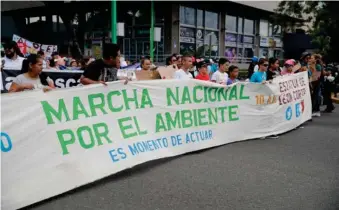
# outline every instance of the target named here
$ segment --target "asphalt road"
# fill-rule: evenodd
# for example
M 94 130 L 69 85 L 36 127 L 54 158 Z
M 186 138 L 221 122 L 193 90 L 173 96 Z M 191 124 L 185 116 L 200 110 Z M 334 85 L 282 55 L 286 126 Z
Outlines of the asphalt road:
M 303 127 L 285 134 L 278 139 L 254 140 L 230 144 L 196 153 L 150 162 L 120 173 L 27 208 L 37 210 L 79 210 L 94 209 L 151 210 L 191 210 L 200 209 L 207 210 L 228 209 L 235 210 L 262 209 L 277 210 L 283 209 L 294 210 L 324 210 L 339 209 L 339 106 L 333 114 L 326 114 L 308 123 Z

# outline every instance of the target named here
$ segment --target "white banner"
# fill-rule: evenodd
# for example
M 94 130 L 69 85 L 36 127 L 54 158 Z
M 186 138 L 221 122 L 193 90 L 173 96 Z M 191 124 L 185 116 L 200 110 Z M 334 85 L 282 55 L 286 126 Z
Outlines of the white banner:
M 36 53 L 40 50 L 42 50 L 44 51 L 46 56 L 49 57 L 50 57 L 53 52 L 57 52 L 57 45 L 48 45 L 32 42 L 19 36 L 14 34 L 13 37 L 13 41 L 15 41 L 20 49 L 20 50 L 24 55 L 33 54 L 38 54 Z
M 295 75 L 277 78 L 272 84 L 239 83 L 226 88 L 218 84 L 196 80 L 183 81 L 159 80 L 131 82 L 126 85 L 121 81 L 111 83 L 107 86 L 97 85 L 57 90 L 45 93 L 38 91 L 2 95 L 1 157 L 2 171 L 2 208 L 6 210 L 17 209 L 62 193 L 148 161 L 177 155 L 234 142 L 282 133 L 291 130 L 311 118 L 311 101 L 307 73 L 300 73 Z

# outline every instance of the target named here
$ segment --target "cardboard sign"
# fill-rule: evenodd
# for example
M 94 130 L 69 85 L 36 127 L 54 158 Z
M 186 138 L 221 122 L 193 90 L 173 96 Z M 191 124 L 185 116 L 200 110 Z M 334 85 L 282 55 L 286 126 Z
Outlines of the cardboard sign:
M 158 67 L 157 69 L 162 79 L 173 79 L 174 72 L 178 69 L 174 67 L 177 67 L 175 66 L 174 66 L 170 65 L 172 66 L 162 67 Z

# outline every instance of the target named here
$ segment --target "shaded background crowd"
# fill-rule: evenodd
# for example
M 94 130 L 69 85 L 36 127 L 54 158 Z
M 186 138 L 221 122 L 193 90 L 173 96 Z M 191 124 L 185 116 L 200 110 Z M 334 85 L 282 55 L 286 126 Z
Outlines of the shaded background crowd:
M 293 74 L 300 72 L 308 72 L 311 92 L 312 96 L 313 116 L 320 116 L 320 105 L 327 104 L 325 112 L 332 112 L 334 108 L 331 98 L 333 93 L 338 93 L 339 76 L 337 64 L 328 64 L 324 63 L 321 55 L 305 52 L 300 56 L 300 60 L 288 59 L 282 61 L 273 57 L 268 59 L 264 57 L 260 58 L 254 56 L 247 70 L 242 70 L 235 66 L 226 58 L 210 59 L 202 57 L 196 58 L 190 55 L 183 55 L 173 54 L 166 59 L 166 67 L 172 67 L 176 70 L 172 77 L 176 79 L 196 79 L 214 82 L 221 84 L 230 85 L 239 81 L 248 81 L 256 83 L 266 83 L 278 76 Z M 106 44 L 103 50 L 103 59 L 85 58 L 76 60 L 66 56 L 62 57 L 57 53 L 52 53 L 48 59 L 44 52 L 40 51 L 36 54 L 31 54 L 25 60 L 16 42 L 12 41 L 4 46 L 4 56 L 2 59 L 2 69 L 14 69 L 21 70 L 21 74 L 13 82 L 11 86 L 10 92 L 16 92 L 28 89 L 34 89 L 36 85 L 46 86 L 44 88 L 51 89 L 55 88 L 53 81 L 45 76 L 41 73 L 43 69 L 56 70 L 84 70 L 83 75 L 80 80 L 83 85 L 108 82 L 127 78 L 119 78 L 118 71 L 120 69 L 142 71 L 156 71 L 157 67 L 153 64 L 148 56 L 140 58 L 140 61 L 132 64 L 124 59 L 117 44 Z M 156 79 L 162 79 L 159 75 Z M 40 80 L 36 80 L 39 76 Z

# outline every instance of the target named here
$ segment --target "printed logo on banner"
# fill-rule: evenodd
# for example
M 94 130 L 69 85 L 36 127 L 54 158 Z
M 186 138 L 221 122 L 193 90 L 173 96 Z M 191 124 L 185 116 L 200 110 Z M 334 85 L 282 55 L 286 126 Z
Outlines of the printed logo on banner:
M 12 142 L 10 137 L 7 133 L 1 132 L 1 151 L 4 152 L 9 152 L 12 148 Z
M 305 104 L 303 99 L 300 103 L 297 103 L 294 105 L 295 109 L 295 117 L 297 118 L 302 117 L 300 116 L 304 113 L 305 109 Z M 293 117 L 293 111 L 292 106 L 288 106 L 288 107 L 285 112 L 285 117 L 287 121 L 290 121 Z
M 303 114 L 305 109 L 304 101 L 303 99 L 300 103 L 296 103 L 295 105 L 296 113 L 296 117 L 298 118 Z
M 293 113 L 291 106 L 287 106 L 289 107 L 287 108 L 285 114 L 286 120 L 288 120 L 288 121 L 292 119 Z

